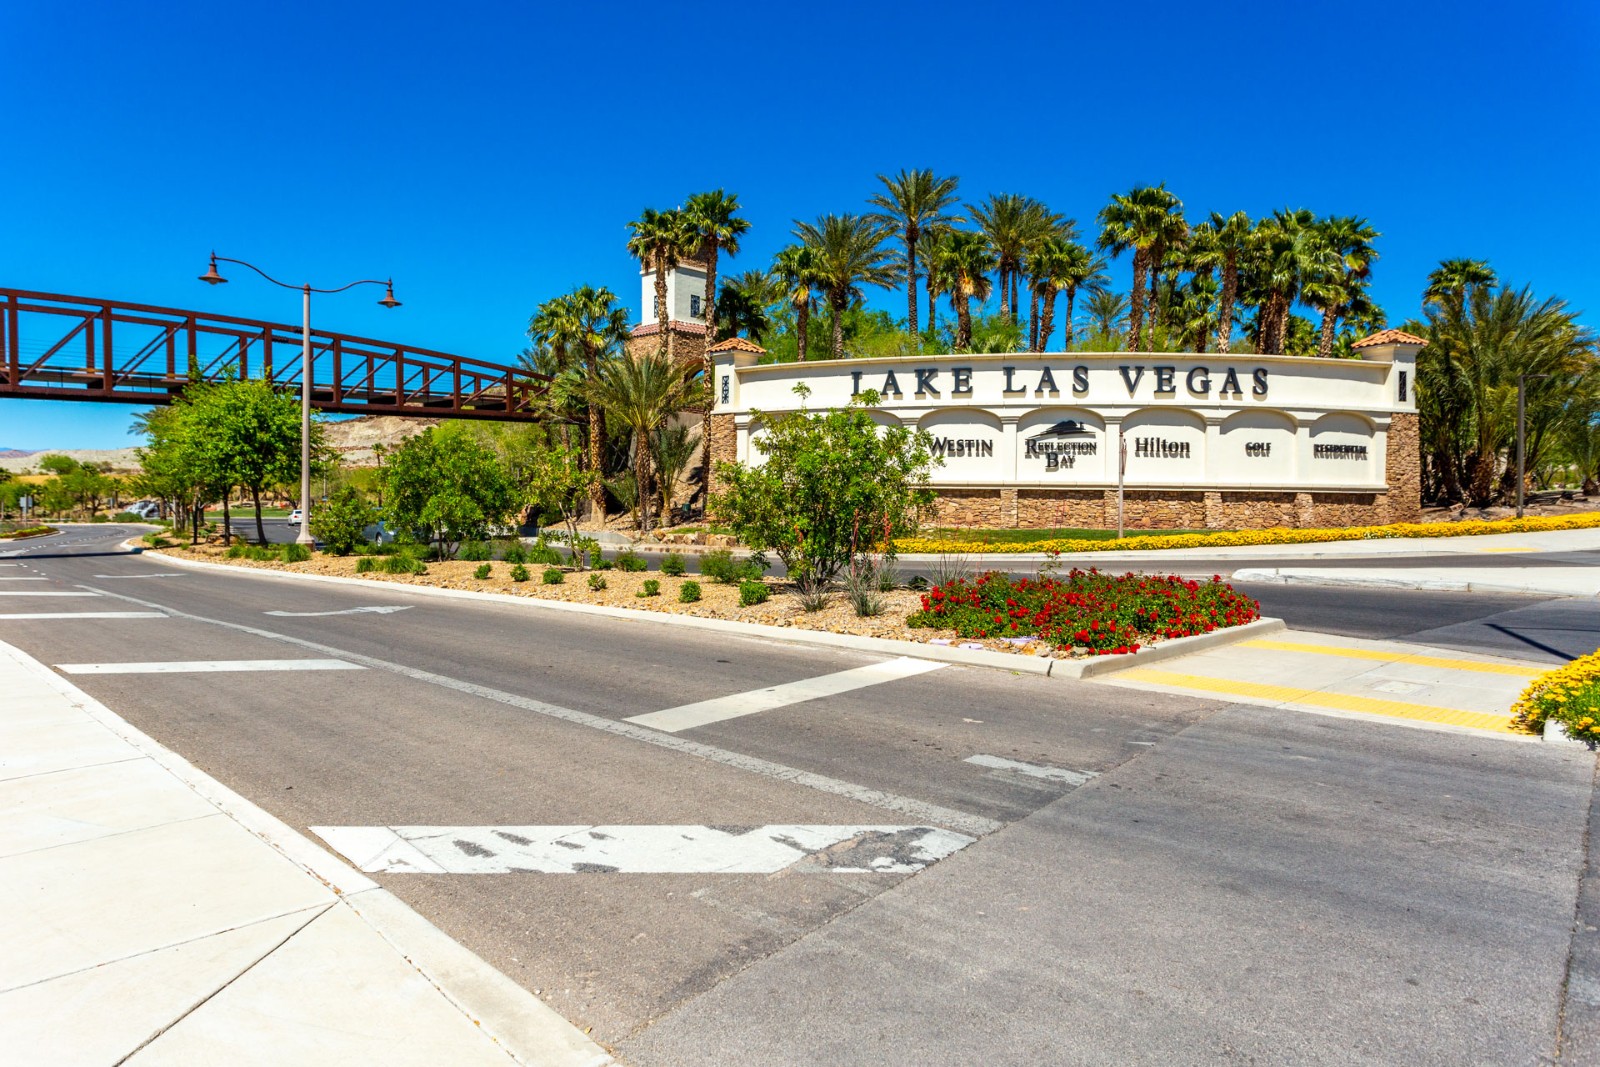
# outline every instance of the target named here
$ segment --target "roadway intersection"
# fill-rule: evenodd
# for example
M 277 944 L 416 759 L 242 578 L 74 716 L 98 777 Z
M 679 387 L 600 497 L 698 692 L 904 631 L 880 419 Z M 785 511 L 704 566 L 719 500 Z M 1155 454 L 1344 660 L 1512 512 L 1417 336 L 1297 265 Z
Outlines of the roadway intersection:
M 894 659 L 498 604 L 179 568 L 114 549 L 132 530 L 105 527 L 12 546 L 0 572 L 0 639 L 58 670 L 121 716 L 289 825 L 340 852 L 440 927 L 632 1063 L 1538 1063 L 1556 1052 L 1595 760 L 1583 749 L 1414 730 L 1186 695 L 953 666 L 903 668 Z M 1248 590 L 1291 624 L 1359 638 L 1405 637 L 1440 648 L 1550 662 L 1595 648 L 1592 601 L 1265 586 Z

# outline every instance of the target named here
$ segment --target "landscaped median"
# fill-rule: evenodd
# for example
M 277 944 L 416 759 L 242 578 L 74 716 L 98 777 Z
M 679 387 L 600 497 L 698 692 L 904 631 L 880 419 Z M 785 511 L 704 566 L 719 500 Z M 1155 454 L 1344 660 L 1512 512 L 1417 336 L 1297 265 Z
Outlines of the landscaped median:
M 1600 741 L 1600 650 L 1543 674 L 1532 682 L 1513 705 L 1513 728 L 1533 733 L 1542 733 L 1548 720 L 1563 725 L 1568 736 L 1586 743 L 1593 749 Z
M 15 540 L 48 535 L 58 532 L 56 528 L 45 525 L 39 525 L 7 531 L 0 527 L 0 540 Z
M 923 590 L 904 588 L 874 589 L 867 597 L 873 612 L 860 614 L 861 593 L 842 590 L 828 595 L 820 607 L 788 581 L 735 572 L 718 582 L 704 574 L 684 576 L 671 564 L 658 573 L 614 568 L 587 571 L 541 564 L 530 569 L 521 562 L 462 560 L 423 562 L 407 555 L 296 557 L 292 549 L 241 551 L 208 546 L 164 549 L 170 558 L 339 579 L 362 579 L 472 593 L 511 595 L 614 611 L 627 608 L 767 628 L 851 636 L 921 646 L 926 650 L 964 650 L 1034 661 L 1043 671 L 1055 660 L 1085 661 L 1066 673 L 1076 675 L 1098 656 L 1109 662 L 1170 646 L 1180 638 L 1195 639 L 1259 622 L 1259 605 L 1220 580 L 1194 581 L 1174 576 L 1112 575 L 1090 570 L 1022 579 L 994 572 L 972 577 L 956 575 Z M 934 658 L 959 660 L 969 657 L 940 655 Z
M 999 553 L 1064 553 L 1265 546 L 1353 540 L 1457 537 L 1492 534 L 1600 528 L 1600 511 L 1580 514 L 1483 521 L 1424 523 L 1402 523 L 1377 526 L 1297 529 L 1289 528 L 1125 537 L 1102 540 L 1080 539 L 1053 539 L 1028 542 L 996 543 L 913 537 L 896 539 L 895 544 L 898 553 L 945 553 L 968 554 Z

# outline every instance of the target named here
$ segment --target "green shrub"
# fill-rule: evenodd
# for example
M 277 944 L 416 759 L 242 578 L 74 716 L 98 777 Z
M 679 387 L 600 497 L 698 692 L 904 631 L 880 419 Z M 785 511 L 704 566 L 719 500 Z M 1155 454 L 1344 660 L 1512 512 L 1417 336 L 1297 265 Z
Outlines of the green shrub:
M 602 571 L 608 571 L 614 568 L 614 563 L 601 557 L 591 559 L 591 565 L 594 569 Z
M 513 566 L 510 572 L 510 577 L 513 582 L 520 583 L 529 581 L 530 575 L 526 567 L 520 563 Z
M 479 565 L 474 571 L 474 577 L 479 580 L 487 580 L 491 575 L 491 563 L 485 562 Z
M 568 558 L 542 535 L 535 544 L 527 550 L 527 562 L 549 566 L 559 566 L 568 562 Z
M 564 584 L 565 572 L 555 567 L 551 567 L 544 570 L 542 576 L 542 582 L 547 585 Z
M 521 543 L 517 542 L 508 547 L 502 557 L 505 562 L 519 565 L 528 562 L 528 556 L 526 548 Z
M 678 577 L 682 576 L 686 570 L 686 564 L 683 556 L 676 552 L 670 552 L 662 558 L 659 569 L 663 575 Z
M 143 523 L 149 521 L 137 514 L 132 512 L 120 512 L 114 516 L 114 521 L 121 523 Z
M 370 556 L 363 556 L 357 560 L 356 569 L 356 573 L 360 574 L 372 572 L 375 568 L 377 560 Z
M 383 573 L 396 574 L 425 574 L 427 570 L 425 563 L 413 555 L 403 553 L 383 557 L 377 568 Z
M 690 580 L 684 582 L 679 589 L 678 600 L 683 603 L 691 603 L 699 601 L 702 595 L 701 585 L 696 581 Z
M 730 584 L 735 581 L 734 572 L 735 567 L 731 552 L 725 549 L 719 549 L 703 554 L 700 567 L 702 574 L 721 584 Z
M 92 515 L 90 521 L 93 523 L 106 523 L 111 521 L 109 516 L 103 515 L 97 513 L 97 514 Z
M 237 541 L 228 547 L 224 554 L 224 558 L 231 559 L 241 558 L 245 557 L 248 546 L 244 541 Z
M 321 506 L 312 509 L 310 524 L 312 534 L 324 547 L 325 551 L 338 555 L 348 555 L 363 539 L 365 529 L 377 521 L 377 514 L 355 488 L 347 486 L 338 490 Z
M 280 557 L 284 563 L 295 563 L 309 561 L 312 557 L 311 551 L 304 545 L 297 543 L 285 543 L 279 550 Z
M 767 601 L 770 596 L 770 589 L 764 582 L 757 580 L 747 580 L 740 581 L 740 602 L 742 606 L 753 606 Z
M 464 561 L 475 562 L 492 560 L 492 552 L 491 547 L 488 543 L 481 541 L 470 541 L 462 544 L 457 554 L 457 559 Z
M 657 579 L 647 579 L 643 581 L 643 588 L 635 595 L 639 597 L 655 597 L 660 595 L 660 581 Z
M 648 565 L 642 556 L 629 549 L 619 554 L 615 561 L 615 565 L 618 570 L 626 572 L 642 572 L 648 570 Z
M 165 539 L 160 532 L 150 532 L 142 535 L 141 540 L 153 547 L 163 547 L 166 543 Z
M 590 574 L 588 577 L 588 586 L 591 591 L 604 591 L 607 587 L 607 581 L 605 577 L 599 574 Z

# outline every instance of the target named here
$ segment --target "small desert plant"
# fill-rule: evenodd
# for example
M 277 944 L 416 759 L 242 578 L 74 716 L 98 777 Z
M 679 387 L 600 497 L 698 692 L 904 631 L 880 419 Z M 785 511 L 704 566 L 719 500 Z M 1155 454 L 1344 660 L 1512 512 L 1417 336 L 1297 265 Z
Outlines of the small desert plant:
M 643 588 L 635 595 L 641 597 L 655 597 L 660 595 L 660 581 L 657 579 L 648 579 L 643 581 Z
M 678 600 L 683 603 L 691 603 L 699 601 L 702 595 L 701 585 L 696 581 L 690 580 L 683 583 L 679 589 Z
M 705 576 L 723 584 L 728 584 L 734 581 L 734 564 L 731 552 L 725 549 L 719 549 L 704 554 L 701 559 L 701 571 Z
M 675 552 L 670 552 L 661 559 L 660 570 L 663 575 L 676 577 L 680 577 L 686 572 L 686 564 L 682 554 Z
M 356 565 L 356 573 L 360 574 L 372 572 L 375 568 L 377 561 L 374 557 L 368 556 L 363 556 L 358 559 Z
M 590 573 L 587 580 L 589 589 L 593 591 L 604 591 L 607 587 L 607 580 L 603 575 Z
M 823 610 L 828 602 L 830 590 L 829 583 L 817 581 L 813 579 L 808 578 L 797 581 L 797 595 L 803 611 L 811 613 Z
M 766 602 L 770 596 L 770 589 L 763 581 L 746 579 L 740 582 L 740 602 L 742 606 L 752 606 Z
M 542 584 L 549 585 L 564 584 L 565 575 L 563 571 L 555 567 L 551 567 L 544 570 L 542 576 Z
M 295 563 L 309 561 L 312 557 L 311 551 L 304 545 L 297 543 L 287 543 L 282 546 L 280 551 L 282 562 L 287 563 Z
M 426 565 L 419 559 L 409 554 L 397 554 L 382 558 L 377 568 L 385 573 L 396 574 L 425 574 L 427 570 Z
M 492 568 L 491 564 L 487 562 L 482 562 L 474 571 L 474 577 L 479 580 L 487 580 L 491 575 Z
M 933 586 L 943 586 L 951 582 L 964 582 L 971 578 L 971 567 L 966 556 L 952 553 L 939 555 L 932 564 L 930 581 Z
M 528 570 L 523 564 L 519 563 L 512 567 L 510 573 L 510 577 L 513 582 L 520 583 L 528 581 L 530 577 Z
M 507 563 L 521 565 L 528 561 L 527 549 L 519 542 L 513 544 L 507 548 L 502 559 Z
M 492 552 L 491 547 L 488 543 L 481 541 L 471 541 L 461 544 L 457 554 L 457 559 L 472 562 L 486 561 L 492 559 Z
M 873 617 L 883 614 L 885 603 L 880 591 L 878 569 L 867 559 L 858 559 L 847 576 L 845 582 L 846 597 L 857 615 L 861 617 Z
M 641 572 L 648 569 L 647 560 L 630 549 L 619 554 L 615 561 L 615 565 L 618 570 L 626 572 Z

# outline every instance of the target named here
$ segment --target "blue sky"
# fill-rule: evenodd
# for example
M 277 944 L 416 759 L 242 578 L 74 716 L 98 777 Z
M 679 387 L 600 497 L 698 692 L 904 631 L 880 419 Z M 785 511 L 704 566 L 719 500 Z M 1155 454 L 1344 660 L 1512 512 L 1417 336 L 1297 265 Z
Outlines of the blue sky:
M 1165 180 L 1193 215 L 1291 206 L 1366 216 L 1382 232 L 1373 293 L 1395 323 L 1414 313 L 1425 273 L 1444 256 L 1489 258 L 1505 279 L 1565 298 L 1600 323 L 1595 217 L 1600 6 L 1582 2 L 1187 3 L 954 5 L 480 4 L 16 3 L 8 6 L 0 95 L 8 104 L 0 182 L 0 284 L 296 322 L 296 296 L 244 276 L 214 290 L 196 282 L 209 250 L 251 260 L 284 279 L 331 287 L 357 277 L 393 275 L 404 308 L 386 313 L 364 289 L 315 304 L 315 321 L 328 328 L 498 360 L 516 353 L 535 304 L 583 282 L 610 286 L 638 313 L 638 274 L 624 252 L 625 224 L 645 206 L 672 207 L 691 192 L 720 186 L 738 193 L 754 228 L 732 270 L 765 265 L 796 219 L 860 208 L 878 173 L 919 166 L 959 175 L 969 200 L 994 192 L 1029 193 L 1086 226 L 1111 192 Z M 127 444 L 128 407 L 0 400 L 0 447 L 117 447 Z M 903 310 L 903 296 L 886 292 L 873 302 Z

